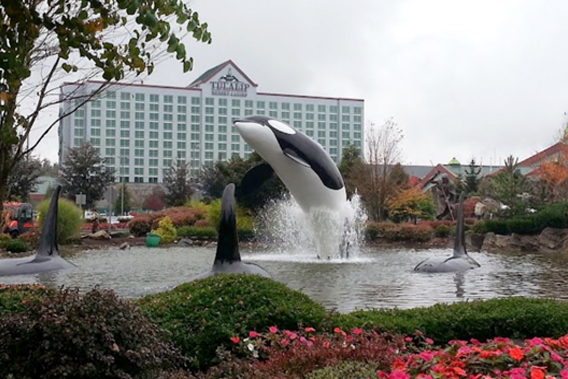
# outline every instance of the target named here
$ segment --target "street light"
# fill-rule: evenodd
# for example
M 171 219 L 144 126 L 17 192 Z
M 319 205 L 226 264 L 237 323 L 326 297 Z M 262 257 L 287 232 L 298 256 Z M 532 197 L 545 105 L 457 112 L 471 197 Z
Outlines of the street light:
M 122 184 L 121 193 L 121 216 L 125 215 L 124 214 L 124 192 L 125 186 L 124 167 L 124 160 L 126 160 L 128 164 L 128 157 L 121 156 L 121 180 Z

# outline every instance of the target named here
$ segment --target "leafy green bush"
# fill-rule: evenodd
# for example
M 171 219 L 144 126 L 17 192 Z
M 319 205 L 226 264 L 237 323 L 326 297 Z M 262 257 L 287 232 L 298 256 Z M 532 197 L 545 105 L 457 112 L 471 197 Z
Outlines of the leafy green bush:
M 217 228 L 220 222 L 221 216 L 221 208 L 222 204 L 221 199 L 217 199 L 210 203 L 207 211 L 207 219 L 211 225 Z M 236 207 L 236 211 L 237 227 L 245 229 L 253 229 L 254 223 L 252 217 L 249 215 L 247 210 L 237 205 Z
M 177 228 L 177 233 L 178 237 L 193 238 L 208 239 L 212 239 L 217 238 L 217 231 L 212 227 L 203 227 L 185 226 Z
M 66 290 L 49 292 L 38 301 L 30 302 L 21 312 L 6 314 L 0 317 L 0 377 L 31 378 L 57 378 L 68 377 L 93 378 L 134 378 L 148 377 L 162 369 L 180 367 L 184 361 L 179 353 L 170 345 L 162 340 L 162 335 L 158 328 L 149 322 L 135 306 L 127 301 L 120 299 L 110 291 L 95 289 L 83 295 L 79 295 L 78 290 Z
M 328 367 L 321 369 L 315 370 L 304 377 L 307 379 L 364 379 L 377 377 L 378 366 L 373 363 L 359 362 L 345 361 L 333 367 Z
M 397 227 L 397 224 L 389 222 L 368 222 L 366 226 L 365 235 L 367 240 L 373 241 L 380 238 L 384 238 L 386 231 Z
M 452 229 L 450 226 L 444 225 L 439 225 L 434 228 L 434 236 L 438 238 L 446 238 L 450 236 L 452 231 Z
M 488 232 L 492 232 L 496 234 L 506 235 L 509 231 L 506 220 L 486 220 L 485 223 L 485 227 L 487 231 Z
M 57 236 L 58 243 L 63 244 L 80 237 L 80 233 L 84 220 L 82 217 L 82 210 L 69 200 L 60 198 L 58 204 Z M 40 203 L 37 208 L 39 215 L 39 222 L 42 228 L 44 223 L 46 214 L 49 207 L 50 200 L 45 200 Z
M 566 334 L 568 330 L 568 303 L 547 299 L 512 297 L 482 301 L 463 302 L 451 304 L 438 304 L 430 307 L 401 310 L 383 310 L 359 311 L 344 315 L 340 315 L 334 320 L 337 325 L 345 329 L 357 327 L 368 329 L 373 328 L 399 333 L 412 335 L 418 329 L 437 343 L 444 343 L 454 339 L 468 340 L 472 338 L 483 340 L 494 338 L 495 336 L 522 339 L 532 338 L 536 336 L 558 337 Z
M 0 233 L 0 248 L 3 248 L 6 241 L 11 240 L 11 236 L 8 234 L 4 233 Z
M 159 235 L 161 238 L 160 242 L 165 243 L 172 243 L 177 237 L 177 232 L 169 216 L 165 216 L 164 218 L 159 221 L 159 228 L 155 230 L 152 230 L 152 233 Z
M 223 274 L 181 285 L 168 292 L 147 296 L 137 301 L 142 310 L 156 323 L 170 332 L 173 340 L 186 356 L 193 358 L 192 368 L 204 368 L 214 363 L 217 347 L 231 344 L 230 338 L 239 335 L 248 335 L 249 330 L 264 331 L 275 324 L 280 328 L 295 330 L 299 325 L 308 325 L 318 328 L 326 316 L 325 308 L 312 300 L 307 296 L 270 279 L 254 275 Z
M 28 245 L 23 241 L 19 239 L 12 239 L 4 242 L 4 247 L 6 251 L 13 253 L 18 253 L 25 252 L 29 250 Z
M 241 228 L 237 228 L 237 231 L 238 237 L 240 241 L 250 241 L 254 239 L 255 235 L 255 233 L 253 229 L 246 228 L 240 227 Z
M 473 233 L 478 234 L 484 234 L 488 232 L 487 227 L 485 221 L 479 221 L 475 223 L 472 228 Z
M 18 312 L 24 310 L 32 302 L 37 301 L 48 293 L 52 291 L 44 286 L 36 284 L 32 284 L 28 285 L 0 285 L 0 316 L 5 314 Z
M 31 230 L 22 234 L 18 237 L 19 239 L 27 244 L 30 250 L 33 250 L 38 248 L 40 236 L 40 232 L 36 230 Z

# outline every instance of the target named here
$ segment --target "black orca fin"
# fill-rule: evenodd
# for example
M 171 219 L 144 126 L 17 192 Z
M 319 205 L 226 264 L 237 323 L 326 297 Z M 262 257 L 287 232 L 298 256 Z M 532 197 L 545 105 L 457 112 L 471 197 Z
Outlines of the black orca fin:
M 289 148 L 284 148 L 283 151 L 284 155 L 291 159 L 300 165 L 301 165 L 308 168 L 312 167 L 306 161 L 299 156 L 297 152 Z
M 460 194 L 456 226 L 456 234 L 455 239 L 454 252 L 453 257 L 458 257 L 467 256 L 467 253 L 465 243 L 465 236 L 464 213 L 464 209 L 465 191 Z
M 238 188 L 237 193 L 239 197 L 252 193 L 262 186 L 264 182 L 265 182 L 273 176 L 274 172 L 271 166 L 267 163 L 262 163 L 248 170 L 245 174 Z
M 40 237 L 36 258 L 35 260 L 41 260 L 41 257 L 53 257 L 58 255 L 57 236 L 58 208 L 58 202 L 61 186 L 57 185 L 54 190 L 48 210 L 45 218 Z
M 234 198 L 235 186 L 232 182 L 225 187 L 222 198 L 221 217 L 218 232 L 218 243 L 214 263 L 233 262 L 240 262 L 239 244 L 236 223 L 235 196 Z

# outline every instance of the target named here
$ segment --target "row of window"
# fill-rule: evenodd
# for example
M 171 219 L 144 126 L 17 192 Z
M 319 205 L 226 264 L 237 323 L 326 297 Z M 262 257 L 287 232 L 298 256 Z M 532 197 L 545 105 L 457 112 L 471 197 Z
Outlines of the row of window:
M 282 102 L 278 102 L 272 101 L 231 99 L 230 104 L 233 107 L 241 107 L 242 104 L 246 108 L 252 108 L 256 105 L 256 109 L 264 109 L 277 110 L 277 109 L 286 110 L 313 112 L 317 109 L 318 112 L 323 113 L 328 111 L 331 113 L 338 113 L 340 107 L 336 105 L 310 104 Z M 120 92 L 121 109 L 129 109 L 130 104 L 133 100 L 143 108 L 147 98 L 151 107 L 160 102 L 161 95 L 163 104 L 174 104 L 174 95 L 165 95 L 151 94 L 147 96 L 143 93 L 138 93 Z M 207 97 L 205 100 L 205 105 L 210 106 L 215 106 L 215 99 L 217 100 L 217 106 L 226 108 L 229 104 L 229 99 L 225 98 L 212 98 Z M 116 92 L 109 91 L 104 94 L 107 107 L 113 108 L 116 107 Z M 341 113 L 351 113 L 351 107 L 354 114 L 362 115 L 362 107 L 341 106 Z M 176 96 L 178 106 L 187 104 L 187 96 Z M 201 97 L 191 97 L 191 106 L 197 106 L 201 105 Z M 90 105 L 94 108 L 101 108 L 102 100 L 92 100 Z M 129 104 L 124 106 L 129 108 L 122 108 L 123 104 Z M 76 104 L 80 104 L 79 99 Z

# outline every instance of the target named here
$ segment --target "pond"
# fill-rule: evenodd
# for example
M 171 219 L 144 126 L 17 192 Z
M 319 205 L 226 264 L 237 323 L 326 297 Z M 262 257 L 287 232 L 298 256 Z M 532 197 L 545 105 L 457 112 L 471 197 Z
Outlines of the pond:
M 475 299 L 515 296 L 548 297 L 568 300 L 568 254 L 533 254 L 527 253 L 509 254 L 469 253 L 481 264 L 481 268 L 460 274 L 429 274 L 413 273 L 413 267 L 424 258 L 450 256 L 452 249 L 386 249 L 364 247 L 357 257 L 346 260 L 318 260 L 310 254 L 274 254 L 258 248 L 241 249 L 243 260 L 258 263 L 271 273 L 274 279 L 303 292 L 330 309 L 334 308 L 341 312 L 372 308 L 408 308 Z M 120 296 L 135 297 L 168 290 L 211 267 L 215 251 L 213 247 L 156 248 L 135 247 L 125 252 L 117 249 L 84 251 L 67 258 L 78 266 L 74 269 L 30 276 L 2 277 L 0 283 L 41 283 L 52 286 L 76 286 L 86 290 L 96 285 L 115 290 Z

